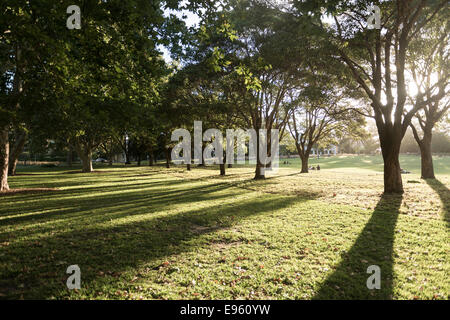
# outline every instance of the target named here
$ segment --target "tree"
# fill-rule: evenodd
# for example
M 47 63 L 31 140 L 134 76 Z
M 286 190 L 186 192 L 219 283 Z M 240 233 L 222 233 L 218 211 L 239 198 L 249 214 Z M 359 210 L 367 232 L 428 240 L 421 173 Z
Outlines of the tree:
M 82 25 L 81 29 L 68 30 L 63 17 L 69 4 L 67 1 L 54 2 L 49 0 L 2 2 L 0 6 L 0 63 L 1 67 L 0 102 L 0 191 L 8 189 L 8 166 L 13 174 L 24 140 L 18 135 L 10 153 L 9 132 L 24 128 L 26 133 L 28 124 L 22 115 L 36 114 L 43 128 L 51 121 L 55 126 L 53 134 L 67 138 L 75 145 L 83 162 L 83 171 L 92 171 L 91 154 L 94 148 L 109 136 L 109 131 L 117 121 L 132 114 L 138 106 L 152 105 L 158 95 L 158 82 L 165 68 L 158 45 L 173 45 L 175 51 L 178 40 L 177 35 L 184 25 L 173 15 L 166 17 L 162 8 L 176 9 L 181 8 L 197 10 L 203 1 L 192 1 L 181 7 L 178 0 L 162 1 L 131 0 L 126 2 L 119 0 L 95 2 L 83 1 L 81 5 Z
M 158 103 L 161 80 L 165 75 L 167 70 L 157 46 L 166 22 L 159 8 L 143 0 L 126 2 L 113 1 L 92 5 L 83 16 L 83 27 L 67 40 L 67 56 L 66 71 L 67 79 L 64 84 L 64 103 L 59 104 L 61 122 L 65 124 L 60 132 L 68 136 L 83 163 L 83 172 L 92 172 L 92 152 L 103 142 L 114 136 L 124 139 L 132 128 L 145 113 L 146 109 L 154 107 Z
M 321 26 L 328 31 L 330 42 L 334 44 L 334 49 L 329 56 L 338 56 L 347 67 L 356 81 L 371 101 L 372 115 L 376 121 L 384 163 L 384 193 L 403 193 L 403 187 L 400 169 L 399 156 L 400 145 L 404 135 L 411 122 L 412 117 L 421 109 L 445 96 L 445 86 L 447 78 L 442 79 L 433 86 L 433 91 L 418 92 L 410 109 L 406 108 L 407 95 L 408 91 L 406 74 L 407 60 L 407 54 L 411 47 L 411 42 L 424 27 L 434 20 L 439 13 L 447 7 L 447 1 L 407 0 L 399 0 L 386 2 L 372 1 L 363 2 L 331 1 L 324 2 L 312 1 L 305 1 L 297 4 L 297 8 L 302 12 L 315 11 L 316 25 Z M 368 18 L 372 14 L 366 7 L 372 4 L 376 4 L 382 9 L 381 29 L 368 30 L 367 25 Z M 322 6 L 330 13 L 335 15 L 333 26 L 327 27 L 321 20 L 321 11 Z
M 450 23 L 445 17 L 444 13 L 440 13 L 441 18 L 425 27 L 418 33 L 412 42 L 413 49 L 408 52 L 408 61 L 414 82 L 420 93 L 427 93 L 427 97 L 428 101 L 424 108 L 416 113 L 415 117 L 417 121 L 412 121 L 410 124 L 414 137 L 420 149 L 421 159 L 421 177 L 424 179 L 435 179 L 432 155 L 432 132 L 434 127 L 446 113 L 450 107 L 450 101 L 447 94 L 446 87 L 448 83 L 450 64 L 448 43 L 450 31 Z M 446 92 L 446 95 L 432 100 L 430 98 L 433 93 L 441 88 Z M 409 95 L 409 101 L 413 102 L 415 100 Z M 449 10 L 446 11 L 448 19 Z
M 234 68 L 235 78 L 233 88 L 239 98 L 238 103 L 237 113 L 248 126 L 256 131 L 256 158 L 255 179 L 263 179 L 265 175 L 265 168 L 271 166 L 271 162 L 265 163 L 261 157 L 259 131 L 263 129 L 267 130 L 266 150 L 262 151 L 270 158 L 272 141 L 271 130 L 278 129 L 280 141 L 286 132 L 286 126 L 292 111 L 292 104 L 288 93 L 293 89 L 300 86 L 305 74 L 303 69 L 308 56 L 315 53 L 313 49 L 314 38 L 310 28 L 309 19 L 295 18 L 278 7 L 265 2 L 251 1 L 236 1 L 233 5 L 229 15 L 232 28 L 236 31 L 231 45 L 226 48 L 220 47 L 224 54 L 224 59 L 231 62 L 229 68 Z M 302 30 L 291 27 L 297 23 L 301 23 Z
M 301 169 L 301 173 L 308 173 L 308 162 L 312 147 L 326 140 L 327 144 L 336 143 L 339 138 L 343 136 L 352 136 L 360 134 L 360 130 L 364 123 L 364 118 L 346 103 L 344 93 L 331 78 L 324 74 L 318 74 L 313 70 L 314 74 L 310 77 L 309 86 L 306 82 L 303 89 L 298 93 L 298 97 L 294 100 L 295 107 L 288 125 L 289 130 L 295 142 L 295 146 L 302 163 Z
M 33 114 L 32 109 L 39 105 L 46 109 L 48 99 L 52 96 L 52 91 L 57 91 L 58 82 L 62 80 L 61 75 L 58 71 L 59 62 L 64 53 L 64 48 L 61 44 L 67 29 L 64 23 L 61 23 L 61 13 L 65 11 L 67 6 L 60 2 L 56 4 L 49 0 L 45 0 L 37 2 L 26 2 L 22 1 L 8 2 L 1 2 L 0 7 L 1 16 L 0 21 L 0 63 L 1 67 L 0 104 L 0 191 L 8 190 L 8 168 L 11 163 L 10 173 L 14 173 L 18 155 L 21 153 L 24 141 L 20 135 L 27 130 L 23 115 Z M 10 149 L 10 131 L 16 131 L 16 142 Z

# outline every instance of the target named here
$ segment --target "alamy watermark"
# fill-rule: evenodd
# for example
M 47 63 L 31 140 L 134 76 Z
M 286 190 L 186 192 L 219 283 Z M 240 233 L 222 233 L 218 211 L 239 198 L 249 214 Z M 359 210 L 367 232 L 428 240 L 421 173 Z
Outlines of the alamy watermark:
M 67 14 L 71 14 L 67 19 L 66 24 L 67 28 L 71 30 L 74 29 L 81 29 L 81 11 L 79 6 L 75 5 L 69 5 L 66 10 Z
M 367 28 L 370 29 L 381 29 L 381 11 L 379 7 L 375 5 L 372 5 L 374 6 L 369 7 L 369 12 L 371 12 L 371 14 L 368 19 L 367 22 Z
M 367 273 L 372 275 L 367 278 L 366 284 L 367 288 L 371 290 L 376 289 L 380 289 L 381 287 L 381 270 L 379 266 L 375 265 L 370 265 L 367 269 Z
M 173 131 L 171 137 L 171 141 L 178 141 L 182 137 L 182 141 L 175 145 L 172 150 L 171 159 L 174 164 L 202 164 L 204 159 L 205 164 L 246 164 L 246 153 L 248 153 L 248 160 L 249 164 L 257 164 L 257 152 L 259 162 L 264 169 L 275 170 L 279 168 L 279 129 L 273 129 L 269 131 L 261 128 L 258 133 L 253 129 L 244 130 L 240 129 L 226 129 L 226 145 L 221 131 L 217 129 L 208 129 L 203 134 L 202 121 L 194 121 L 194 139 L 192 144 L 191 133 L 186 129 L 179 128 Z M 202 147 L 204 142 L 208 142 L 204 149 Z M 194 158 L 191 153 L 192 148 L 194 152 Z M 248 140 L 248 148 L 245 146 Z M 224 144 L 226 152 L 224 154 Z
M 67 28 L 71 30 L 76 29 L 81 29 L 81 8 L 77 5 L 68 5 L 66 12 L 71 15 L 67 18 L 66 23 Z M 367 8 L 370 13 L 371 13 L 367 20 L 367 29 L 381 29 L 381 10 L 377 5 L 373 5 Z M 285 2 L 287 1 L 282 1 Z
M 71 265 L 67 268 L 66 272 L 67 274 L 71 274 L 68 278 L 66 282 L 66 284 L 67 288 L 71 290 L 76 289 L 80 290 L 81 286 L 81 271 L 78 265 Z

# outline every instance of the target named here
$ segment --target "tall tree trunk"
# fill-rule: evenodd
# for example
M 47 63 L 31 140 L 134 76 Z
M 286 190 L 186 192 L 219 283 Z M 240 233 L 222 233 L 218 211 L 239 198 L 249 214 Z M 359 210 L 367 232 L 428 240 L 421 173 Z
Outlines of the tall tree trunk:
M 259 130 L 259 126 L 256 130 L 255 128 L 256 134 L 256 163 L 255 174 L 254 179 L 257 180 L 261 179 L 265 179 L 265 165 L 262 164 L 260 160 L 259 150 L 260 148 L 259 143 L 260 139 Z
M 402 194 L 404 191 L 403 187 L 399 157 L 401 142 L 405 132 L 401 124 L 392 124 L 389 120 L 387 123 L 383 123 L 380 115 L 377 119 L 377 126 L 382 154 L 384 163 L 384 193 L 397 193 Z
M 309 171 L 308 161 L 309 159 L 308 155 L 300 155 L 302 167 L 301 165 L 301 173 L 308 173 Z
M 186 164 L 186 167 L 187 171 L 191 171 L 191 164 Z
M 431 147 L 432 137 L 432 126 L 429 125 L 424 127 L 423 133 L 423 137 L 421 140 L 417 131 L 413 125 L 410 125 L 413 132 L 414 137 L 420 149 L 421 155 L 421 179 L 435 179 L 434 169 L 432 155 Z
M 425 132 L 422 141 L 419 145 L 421 153 L 421 178 L 424 179 L 435 179 L 434 169 L 432 155 L 431 147 L 432 137 L 432 133 L 430 132 Z
M 384 149 L 382 143 L 382 150 L 384 162 L 384 193 L 402 193 L 404 192 L 402 183 L 401 170 L 399 159 L 399 155 L 400 143 L 395 142 L 391 142 L 384 145 Z
M 92 152 L 89 146 L 82 145 L 79 141 L 76 141 L 75 146 L 76 151 L 78 155 L 82 162 L 82 172 L 87 172 L 85 173 L 93 172 L 92 157 Z
M 233 166 L 230 162 L 227 167 L 230 168 L 234 167 Z
M 9 135 L 9 125 L 5 125 L 0 132 L 0 191 L 4 191 L 9 190 L 8 179 L 8 173 L 10 152 Z M 21 62 L 21 49 L 17 43 L 16 45 L 15 60 L 16 72 L 14 73 L 13 90 L 15 96 L 16 94 L 18 98 L 21 93 L 23 90 L 22 79 L 19 77 L 23 74 L 23 70 Z M 14 104 L 17 111 L 20 107 L 19 98 Z
M 9 139 L 8 128 L 6 125 L 0 132 L 0 191 L 5 191 L 9 190 L 8 179 L 8 173 L 9 151 Z
M 16 174 L 16 170 L 19 157 L 22 152 L 24 148 L 27 136 L 27 135 L 26 131 L 22 130 L 18 130 L 18 132 L 16 140 L 12 149 L 10 150 L 9 161 L 8 175 L 10 176 L 14 176 Z

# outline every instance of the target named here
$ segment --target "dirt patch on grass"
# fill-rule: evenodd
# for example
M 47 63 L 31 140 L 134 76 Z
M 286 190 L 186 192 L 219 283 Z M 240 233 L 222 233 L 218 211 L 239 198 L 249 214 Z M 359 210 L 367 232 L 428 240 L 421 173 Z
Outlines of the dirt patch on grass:
M 219 250 L 219 251 L 227 249 L 231 247 L 239 246 L 242 242 L 243 241 L 213 241 L 211 244 L 211 248 L 212 246 L 215 250 Z
M 144 174 L 128 175 L 120 176 L 121 178 L 125 178 L 140 177 L 148 177 L 153 176 L 159 173 L 156 172 L 154 173 Z
M 10 177 L 21 176 L 36 176 L 49 175 L 45 173 L 17 173 L 13 175 L 10 175 Z
M 11 189 L 6 191 L 2 191 L 0 192 L 0 196 L 6 196 L 20 194 L 26 194 L 39 193 L 50 192 L 59 191 L 59 189 L 55 188 L 20 188 L 16 189 Z

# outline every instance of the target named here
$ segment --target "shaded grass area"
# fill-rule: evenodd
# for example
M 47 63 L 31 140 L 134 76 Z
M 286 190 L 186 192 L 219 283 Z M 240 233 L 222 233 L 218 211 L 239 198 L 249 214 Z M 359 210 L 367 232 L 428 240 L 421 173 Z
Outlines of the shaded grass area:
M 300 175 L 293 169 L 281 169 L 279 175 L 260 181 L 252 181 L 253 170 L 248 168 L 227 169 L 227 177 L 219 177 L 216 168 L 195 168 L 189 173 L 184 168 L 114 167 L 98 167 L 100 174 L 64 174 L 69 168 L 27 168 L 27 174 L 11 178 L 11 186 L 23 188 L 59 188 L 50 192 L 0 196 L 0 298 L 88 299 L 284 299 L 341 298 L 447 299 L 449 291 L 448 230 L 448 176 L 438 177 L 443 181 L 412 184 L 418 190 L 434 195 L 435 212 L 428 215 L 429 205 L 423 206 L 423 199 L 406 195 L 402 198 L 379 198 L 374 207 L 358 205 L 365 199 L 369 202 L 376 198 L 377 194 L 351 196 L 362 180 L 368 181 L 376 176 L 361 169 L 355 177 L 345 171 L 325 170 L 307 175 Z M 82 276 L 82 289 L 76 292 L 65 287 L 67 266 L 78 263 Z M 367 266 L 378 263 L 382 273 L 382 288 L 375 291 L 366 289 Z M 324 190 L 337 187 L 345 194 L 344 201 L 337 201 Z M 337 185 L 342 175 L 347 175 L 346 183 Z M 415 214 L 418 205 L 422 210 L 420 215 Z M 373 187 L 377 190 L 379 182 L 376 178 Z M 443 220 L 436 212 L 443 213 Z
M 427 179 L 426 182 L 435 192 L 440 198 L 442 205 L 444 209 L 445 216 L 444 216 L 448 226 L 450 227 L 450 191 L 445 184 L 440 181 L 441 180 L 433 179 Z
M 321 299 L 328 299 L 332 298 L 339 299 L 368 299 L 373 298 L 388 299 L 392 299 L 393 295 L 393 253 L 395 228 L 399 213 L 399 208 L 402 201 L 402 197 L 398 195 L 383 195 L 376 207 L 369 220 L 348 252 L 345 253 L 342 260 L 330 276 L 321 284 L 320 289 L 314 298 Z M 378 266 L 382 272 L 380 279 L 382 279 L 379 290 L 367 290 L 366 280 L 367 278 L 367 268 L 372 265 Z

